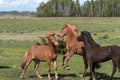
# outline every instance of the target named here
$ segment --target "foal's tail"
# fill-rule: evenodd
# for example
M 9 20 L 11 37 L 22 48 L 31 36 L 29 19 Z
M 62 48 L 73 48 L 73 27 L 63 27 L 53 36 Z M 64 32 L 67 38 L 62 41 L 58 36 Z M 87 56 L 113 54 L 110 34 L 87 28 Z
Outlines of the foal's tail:
M 21 63 L 21 67 L 23 70 L 26 64 L 28 53 L 27 51 L 25 55 L 23 58 L 22 65 Z

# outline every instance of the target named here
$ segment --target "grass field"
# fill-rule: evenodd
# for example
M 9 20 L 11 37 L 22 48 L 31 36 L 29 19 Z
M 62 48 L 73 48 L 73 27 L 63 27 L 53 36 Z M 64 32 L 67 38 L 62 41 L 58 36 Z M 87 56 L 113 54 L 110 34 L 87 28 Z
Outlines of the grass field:
M 59 18 L 41 18 L 17 19 L 0 19 L 0 80 L 20 80 L 19 78 L 21 74 L 22 69 L 21 71 L 20 65 L 23 57 L 28 48 L 35 44 L 36 40 L 37 41 L 41 42 L 39 38 L 37 37 L 41 36 L 39 35 L 46 36 L 49 31 L 54 31 L 57 33 L 65 24 L 70 23 L 74 23 L 78 25 L 79 26 L 79 30 L 82 31 L 86 30 L 91 32 L 93 37 L 97 43 L 101 44 L 102 46 L 113 45 L 119 45 L 120 47 L 120 18 L 116 17 L 117 18 L 90 18 L 86 17 L 86 18 L 81 17 L 79 18 L 75 17 L 69 18 L 63 18 L 57 17 Z M 81 78 L 79 73 L 82 72 L 84 67 L 82 57 L 77 55 L 75 55 L 70 59 L 69 64 L 71 68 L 71 71 L 63 70 L 61 66 L 62 56 L 64 55 L 59 54 L 58 57 L 58 70 L 59 76 L 61 80 L 88 80 L 89 78 L 89 68 L 85 77 L 83 78 Z M 41 63 L 39 67 L 39 70 L 44 77 L 43 79 L 38 79 L 33 71 L 34 63 L 32 63 L 27 70 L 26 74 L 25 75 L 25 80 L 47 80 L 47 68 L 46 63 Z M 109 61 L 101 64 L 102 66 L 100 69 L 96 70 L 98 75 L 100 78 L 100 80 L 108 80 L 112 72 L 112 65 L 111 61 Z M 120 73 L 118 72 L 117 72 L 114 77 L 114 80 L 118 80 Z M 54 70 L 52 65 L 51 64 L 52 72 L 53 74 L 54 72 Z

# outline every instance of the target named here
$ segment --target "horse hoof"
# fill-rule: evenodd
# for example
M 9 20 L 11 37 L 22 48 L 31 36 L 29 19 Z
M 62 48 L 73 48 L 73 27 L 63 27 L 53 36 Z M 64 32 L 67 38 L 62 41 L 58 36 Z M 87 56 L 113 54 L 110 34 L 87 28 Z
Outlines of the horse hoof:
M 42 79 L 43 77 L 42 76 L 38 76 L 38 78 Z
M 70 67 L 66 67 L 67 70 L 70 70 Z
M 65 66 L 61 66 L 63 67 L 64 70 L 65 68 Z
M 23 76 L 20 76 L 20 79 L 23 79 Z
M 89 80 L 93 80 L 91 77 Z
M 113 80 L 111 78 L 108 80 Z
M 59 80 L 59 78 L 56 78 L 56 80 Z
M 53 80 L 53 78 L 49 77 L 48 80 Z
M 81 74 L 81 78 L 85 77 L 83 76 L 85 75 Z

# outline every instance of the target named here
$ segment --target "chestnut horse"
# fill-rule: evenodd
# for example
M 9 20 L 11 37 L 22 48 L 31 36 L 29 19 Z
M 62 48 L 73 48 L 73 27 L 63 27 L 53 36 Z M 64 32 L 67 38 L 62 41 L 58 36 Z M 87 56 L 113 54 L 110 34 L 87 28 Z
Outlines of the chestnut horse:
M 55 75 L 56 79 L 58 78 L 57 69 L 57 64 L 56 60 L 57 58 L 57 54 L 55 52 L 55 46 L 58 46 L 59 45 L 57 40 L 54 35 L 56 34 L 54 32 L 50 32 L 48 35 L 48 37 L 46 39 L 46 45 L 40 45 L 42 46 L 38 45 L 32 46 L 26 53 L 23 60 L 21 67 L 23 70 L 21 76 L 22 79 L 27 68 L 32 61 L 33 59 L 35 63 L 35 65 L 34 69 L 38 77 L 38 78 L 42 78 L 42 75 L 41 77 L 38 71 L 38 68 L 40 61 L 47 62 L 48 70 L 48 77 L 50 80 L 50 65 L 52 60 L 53 62 L 55 71 Z
M 77 38 L 79 41 L 83 41 L 85 45 L 84 48 L 84 49 L 86 53 L 86 57 L 88 60 L 90 67 L 90 79 L 88 80 L 92 80 L 93 76 L 92 74 L 94 74 L 96 79 L 97 80 L 98 80 L 97 77 L 96 73 L 95 72 L 95 66 L 97 63 L 104 62 L 110 60 L 112 60 L 113 64 L 113 71 L 109 80 L 113 80 L 112 79 L 114 75 L 117 70 L 116 68 L 117 66 L 120 70 L 120 47 L 118 46 L 113 45 L 115 46 L 106 46 L 102 47 L 94 41 L 90 33 L 86 31 L 81 32 L 81 35 Z
M 67 51 L 63 58 L 63 60 L 62 65 L 64 69 L 66 67 L 69 71 L 70 68 L 68 64 L 69 59 L 75 54 L 82 55 L 83 57 L 85 68 L 81 76 L 82 77 L 83 77 L 86 71 L 88 66 L 86 58 L 84 55 L 84 54 L 81 48 L 84 47 L 84 43 L 79 41 L 78 42 L 76 38 L 79 36 L 77 30 L 78 32 L 78 28 L 77 25 L 73 24 L 68 24 L 64 26 L 58 34 L 58 37 L 62 37 L 66 36 L 66 45 Z M 66 63 L 64 66 L 64 61 L 66 61 Z

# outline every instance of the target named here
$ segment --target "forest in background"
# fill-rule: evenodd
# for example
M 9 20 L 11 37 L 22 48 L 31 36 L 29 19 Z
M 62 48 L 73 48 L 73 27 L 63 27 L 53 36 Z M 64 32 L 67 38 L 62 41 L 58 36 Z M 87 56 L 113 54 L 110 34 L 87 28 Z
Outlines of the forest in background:
M 80 0 L 50 0 L 46 3 L 42 2 L 37 9 L 36 16 L 41 17 L 119 17 L 120 15 L 120 0 L 93 0 L 84 2 L 84 4 L 82 5 L 80 5 Z
M 0 16 L 10 15 L 17 16 L 29 16 L 44 17 L 120 17 L 120 0 L 93 0 L 84 2 L 84 4 L 80 4 L 80 1 L 82 0 L 49 0 L 47 3 L 41 2 L 37 8 L 36 7 L 36 12 L 24 11 L 0 11 Z

